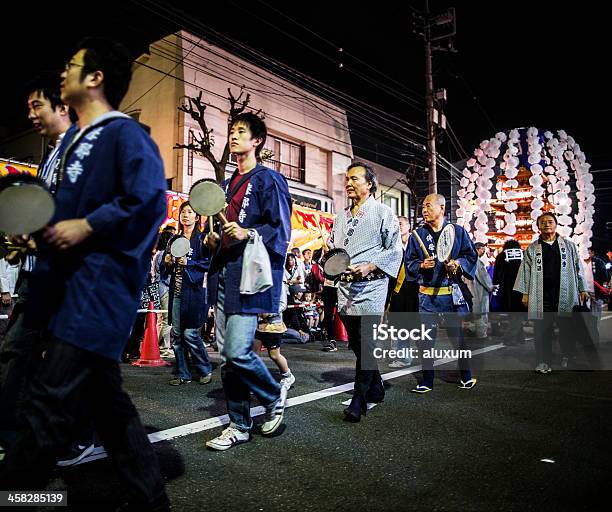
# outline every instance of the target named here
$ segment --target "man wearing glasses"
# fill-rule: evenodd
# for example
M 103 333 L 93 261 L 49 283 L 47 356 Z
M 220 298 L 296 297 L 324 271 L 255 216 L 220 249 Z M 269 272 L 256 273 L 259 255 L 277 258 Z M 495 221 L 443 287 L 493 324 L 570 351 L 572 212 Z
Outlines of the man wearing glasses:
M 129 335 L 150 264 L 149 259 L 165 214 L 165 181 L 162 161 L 156 146 L 142 126 L 117 110 L 130 82 L 132 60 L 125 48 L 114 42 L 102 39 L 87 39 L 80 43 L 61 76 L 61 99 L 76 111 L 79 122 L 69 129 L 62 143 L 62 160 L 57 174 L 56 213 L 42 235 L 47 247 L 40 257 L 32 277 L 32 294 L 23 323 L 50 331 L 49 345 L 37 376 L 33 379 L 31 397 L 24 409 L 25 425 L 0 466 L 0 488 L 44 490 L 57 456 L 66 449 L 86 407 L 123 484 L 131 510 L 169 510 L 169 504 L 155 455 L 134 406 L 122 387 L 118 362 Z

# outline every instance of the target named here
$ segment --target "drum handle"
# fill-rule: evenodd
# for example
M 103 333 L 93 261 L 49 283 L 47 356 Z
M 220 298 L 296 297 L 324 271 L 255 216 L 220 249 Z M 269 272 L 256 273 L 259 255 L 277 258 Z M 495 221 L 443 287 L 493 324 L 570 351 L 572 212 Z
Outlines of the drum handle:
M 225 225 L 226 223 L 227 225 L 228 221 L 223 212 L 221 210 L 217 215 L 222 221 Z
M 323 232 L 320 225 L 320 220 L 317 224 L 317 228 L 318 228 L 320 235 L 321 240 L 322 238 L 322 243 L 324 251 L 327 252 L 329 251 L 329 247 L 327 243 Z
M 418 234 L 416 230 L 415 229 L 412 233 L 415 237 L 417 241 L 422 249 L 424 253 L 426 258 L 430 258 L 431 257 L 426 248 L 422 240 Z

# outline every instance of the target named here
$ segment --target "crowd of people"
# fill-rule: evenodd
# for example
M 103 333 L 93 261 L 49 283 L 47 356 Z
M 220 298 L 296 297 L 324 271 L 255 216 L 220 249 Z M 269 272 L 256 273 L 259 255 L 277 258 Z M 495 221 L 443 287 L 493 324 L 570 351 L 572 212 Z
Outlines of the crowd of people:
M 497 311 L 524 312 L 535 321 L 536 371 L 543 374 L 551 372 L 553 328 L 557 322 L 565 365 L 575 357 L 575 340 L 568 339 L 568 318 L 544 313 L 569 313 L 587 301 L 599 313 L 608 297 L 610 275 L 603 261 L 592 253 L 582 262 L 574 242 L 556 234 L 557 218 L 548 211 L 536 220 L 541 235 L 523 251 L 516 240 L 507 240 L 491 266 L 485 243 L 474 244 L 465 228 L 447 221 L 445 197 L 430 193 L 422 203 L 423 225 L 412 229 L 409 220 L 375 199 L 378 183 L 372 167 L 356 161 L 346 171 L 347 208 L 339 208 L 331 233 L 319 249 L 289 247 L 292 203 L 285 177 L 261 164 L 259 157 L 268 133 L 264 121 L 255 114 L 243 113 L 234 118 L 229 131 L 230 150 L 236 157 L 237 169 L 224 185 L 227 205 L 223 221 L 203 220 L 188 201 L 180 205 L 178 231 L 158 231 L 165 212 L 165 178 L 159 151 L 143 126 L 116 110 L 131 80 L 131 59 L 122 45 L 102 39 L 84 39 L 66 63 L 59 87 L 49 80 L 32 85 L 28 100 L 29 116 L 36 130 L 52 142 L 41 163 L 39 175 L 54 195 L 56 211 L 48 227 L 35 237 L 14 237 L 25 250 L 12 252 L 0 262 L 2 310 L 10 316 L 0 354 L 1 373 L 0 482 L 5 489 L 44 489 L 55 464 L 73 464 L 92 450 L 94 432 L 107 450 L 125 486 L 133 510 L 169 510 L 169 504 L 157 461 L 133 403 L 122 388 L 119 361 L 138 356 L 145 318 L 136 311 L 151 304 L 163 311 L 159 318 L 161 356 L 174 358 L 172 386 L 211 383 L 213 370 L 206 344 L 215 345 L 221 357 L 220 373 L 230 424 L 205 445 L 216 451 L 250 441 L 254 425 L 250 415 L 252 394 L 266 410 L 259 432 L 268 437 L 277 431 L 284 419 L 287 395 L 296 380 L 281 349 L 282 342 L 320 342 L 325 352 L 337 352 L 336 323 L 341 321 L 355 359 L 355 385 L 344 419 L 355 424 L 368 412 L 368 404 L 383 402 L 386 392 L 375 356 L 371 328 L 364 329 L 362 319 L 393 313 L 416 313 L 433 336 L 420 342 L 422 371 L 413 392 L 422 395 L 434 390 L 434 359 L 422 353 L 435 345 L 442 315 L 447 315 L 444 327 L 457 349 L 467 348 L 465 322 L 472 317 L 474 337 L 485 338 L 499 326 L 487 318 L 492 303 Z M 266 250 L 272 281 L 250 293 L 242 291 L 247 246 L 262 243 Z M 458 357 L 459 389 L 472 390 L 477 384 L 468 357 Z M 342 249 L 351 263 L 337 276 L 326 272 L 326 254 Z M 525 342 L 522 322 L 509 322 L 503 341 L 509 345 Z M 174 257 L 169 248 L 177 236 L 188 240 L 186 255 Z M 259 355 L 262 346 L 280 371 L 277 380 Z M 395 369 L 411 366 L 411 356 L 388 362 Z

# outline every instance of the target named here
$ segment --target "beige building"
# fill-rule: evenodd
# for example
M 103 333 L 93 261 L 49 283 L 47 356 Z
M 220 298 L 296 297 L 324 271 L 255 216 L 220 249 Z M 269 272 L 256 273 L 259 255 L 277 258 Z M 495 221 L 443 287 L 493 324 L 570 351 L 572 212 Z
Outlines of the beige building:
M 188 193 L 193 183 L 202 178 L 214 178 L 213 168 L 209 161 L 193 151 L 174 149 L 175 144 L 188 144 L 191 130 L 199 134 L 199 126 L 190 116 L 177 109 L 189 97 L 196 97 L 202 91 L 202 100 L 207 106 L 205 116 L 208 127 L 213 129 L 215 144 L 211 151 L 218 159 L 222 154 L 227 136 L 227 121 L 229 112 L 228 87 L 236 97 L 242 89 L 251 96 L 249 108 L 263 111 L 268 129 L 267 148 L 273 152 L 273 157 L 265 163 L 286 176 L 293 197 L 297 204 L 332 213 L 347 204 L 344 182 L 345 170 L 354 158 L 346 112 L 337 106 L 303 89 L 182 30 L 151 44 L 148 53 L 137 58 L 131 84 L 120 108 L 149 127 L 162 155 L 169 190 Z M 378 199 L 386 203 L 398 214 L 406 214 L 408 207 L 406 187 L 400 183 L 401 173 L 355 156 L 355 160 L 364 160 L 375 168 L 380 180 Z M 1 148 L 5 154 L 18 158 L 27 155 L 37 163 L 44 143 L 31 129 L 9 140 Z M 229 162 L 225 175 L 230 176 L 236 166 Z
M 288 179 L 292 195 L 298 203 L 329 212 L 334 212 L 334 203 L 343 204 L 345 196 L 344 185 L 344 173 L 353 156 L 346 114 L 342 109 L 276 76 L 190 34 L 183 31 L 164 38 L 152 44 L 149 53 L 138 58 L 130 88 L 120 108 L 150 127 L 152 136 L 159 146 L 164 162 L 169 188 L 181 192 L 188 192 L 192 184 L 201 178 L 214 178 L 213 168 L 209 161 L 193 151 L 173 149 L 174 144 L 188 144 L 190 129 L 199 134 L 199 126 L 190 116 L 177 110 L 187 97 L 197 97 L 202 90 L 202 99 L 207 105 L 205 116 L 208 127 L 212 129 L 215 142 L 212 152 L 218 159 L 222 154 L 227 136 L 227 123 L 229 108 L 228 87 L 236 97 L 242 88 L 251 95 L 250 108 L 263 111 L 269 134 L 266 146 L 274 155 L 265 164 L 278 170 Z M 235 167 L 231 162 L 227 167 L 228 178 Z
M 410 217 L 410 211 L 414 209 L 414 205 L 411 202 L 410 189 L 400 180 L 404 177 L 402 173 L 391 169 L 375 162 L 356 156 L 355 159 L 372 167 L 378 178 L 378 189 L 375 198 L 390 207 L 396 215 Z

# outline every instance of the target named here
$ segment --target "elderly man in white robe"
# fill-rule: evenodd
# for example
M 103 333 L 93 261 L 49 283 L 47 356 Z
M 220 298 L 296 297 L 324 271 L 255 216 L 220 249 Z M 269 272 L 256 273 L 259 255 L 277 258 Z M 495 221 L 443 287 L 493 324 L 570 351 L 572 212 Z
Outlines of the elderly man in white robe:
M 557 219 L 553 213 L 547 212 L 538 217 L 537 224 L 540 231 L 540 237 L 528 246 L 515 281 L 514 290 L 523 293 L 523 303 L 528 309 L 528 317 L 535 320 L 535 340 L 537 361 L 536 372 L 546 374 L 552 372 L 552 343 L 555 322 L 559 328 L 559 342 L 564 358 L 572 358 L 576 340 L 572 340 L 572 320 L 571 315 L 574 306 L 578 305 L 580 301 L 586 302 L 589 297 L 577 248 L 572 241 L 557 234 Z
M 468 285 L 472 284 L 473 302 L 473 306 L 474 328 L 476 337 L 482 339 L 487 337 L 489 304 L 490 294 L 494 292 L 498 287 L 492 283 L 491 277 L 488 273 L 483 260 L 487 246 L 481 242 L 476 242 L 475 246 L 478 256 L 475 275 L 473 281 L 468 281 Z
M 385 392 L 380 374 L 372 354 L 373 346 L 371 329 L 361 329 L 361 317 L 365 315 L 383 316 L 385 308 L 389 276 L 396 276 L 402 263 L 403 251 L 398 220 L 391 209 L 373 198 L 377 188 L 376 175 L 368 165 L 357 162 L 348 167 L 346 178 L 346 189 L 351 205 L 338 213 L 329 242 L 330 248 L 342 248 L 349 254 L 351 263 L 346 273 L 342 274 L 338 289 L 338 310 L 348 333 L 349 345 L 356 355 L 355 387 L 351 403 L 345 411 L 345 419 L 350 422 L 360 422 L 361 415 L 366 413 L 368 403 L 378 403 L 383 401 Z

